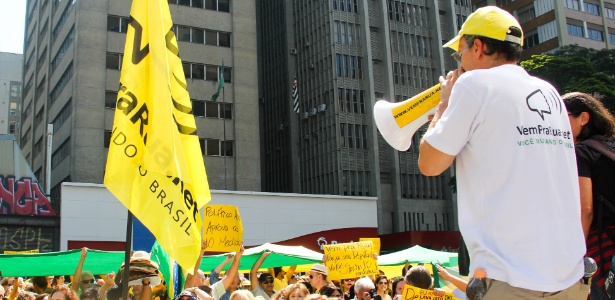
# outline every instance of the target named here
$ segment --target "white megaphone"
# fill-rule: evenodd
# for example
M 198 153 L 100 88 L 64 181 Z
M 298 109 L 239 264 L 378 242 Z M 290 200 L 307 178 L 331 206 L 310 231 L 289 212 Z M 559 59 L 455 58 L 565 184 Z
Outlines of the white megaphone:
M 434 114 L 439 103 L 440 99 L 440 83 L 413 97 L 402 102 L 393 103 L 383 100 L 377 101 L 374 107 L 374 118 L 377 126 L 384 139 L 395 149 L 401 151 L 407 150 L 411 145 L 412 137 L 416 131 L 428 121 L 429 116 Z

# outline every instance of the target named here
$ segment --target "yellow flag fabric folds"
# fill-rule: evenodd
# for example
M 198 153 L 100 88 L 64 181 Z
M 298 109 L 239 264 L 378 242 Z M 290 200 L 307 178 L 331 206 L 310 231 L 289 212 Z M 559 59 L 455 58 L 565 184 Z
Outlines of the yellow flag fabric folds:
M 104 182 L 107 188 L 150 230 L 164 249 L 186 270 L 192 270 L 200 253 L 202 220 L 199 211 L 211 198 L 185 78 L 178 52 L 178 45 L 172 29 L 172 22 L 167 0 L 132 0 L 131 19 L 127 33 L 117 102 Z

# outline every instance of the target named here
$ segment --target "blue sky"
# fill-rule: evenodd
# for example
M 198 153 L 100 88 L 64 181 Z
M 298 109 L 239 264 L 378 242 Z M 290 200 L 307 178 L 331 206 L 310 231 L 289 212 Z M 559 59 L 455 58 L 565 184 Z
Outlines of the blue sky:
M 0 0 L 0 52 L 23 53 L 24 25 L 26 0 Z

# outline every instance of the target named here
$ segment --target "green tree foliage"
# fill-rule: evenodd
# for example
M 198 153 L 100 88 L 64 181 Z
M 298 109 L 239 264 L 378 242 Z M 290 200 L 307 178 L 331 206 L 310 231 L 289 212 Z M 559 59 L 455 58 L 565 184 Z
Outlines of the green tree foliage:
M 521 62 L 521 66 L 527 70 L 530 74 L 543 79 L 549 82 L 562 94 L 575 91 L 584 92 L 593 95 L 602 100 L 605 105 L 613 112 L 615 112 L 615 50 L 597 50 L 575 46 L 565 46 L 560 48 L 552 54 L 546 54 L 534 55 L 529 59 Z

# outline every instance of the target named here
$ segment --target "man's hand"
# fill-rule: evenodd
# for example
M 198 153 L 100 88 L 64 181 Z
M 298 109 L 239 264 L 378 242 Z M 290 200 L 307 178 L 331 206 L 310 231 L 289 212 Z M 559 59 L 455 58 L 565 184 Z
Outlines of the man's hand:
M 88 249 L 87 247 L 83 247 L 81 250 L 80 255 L 80 259 L 83 260 L 86 258 L 87 253 Z
M 113 272 L 109 273 L 108 273 L 104 284 L 110 286 L 114 284 L 115 273 Z
M 450 281 L 451 275 L 448 271 L 441 266 L 440 265 L 436 264 L 436 266 L 439 276 L 443 279 L 447 281 Z

